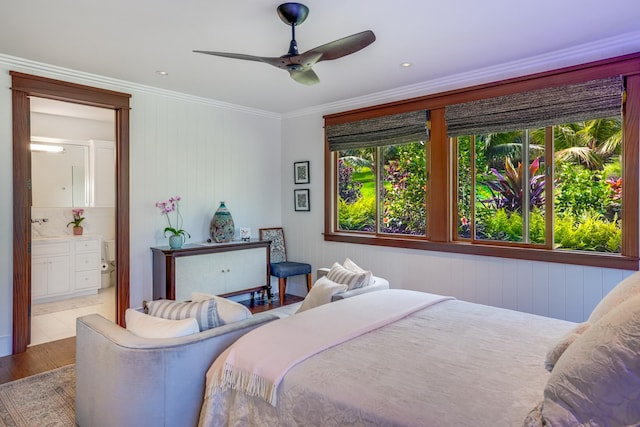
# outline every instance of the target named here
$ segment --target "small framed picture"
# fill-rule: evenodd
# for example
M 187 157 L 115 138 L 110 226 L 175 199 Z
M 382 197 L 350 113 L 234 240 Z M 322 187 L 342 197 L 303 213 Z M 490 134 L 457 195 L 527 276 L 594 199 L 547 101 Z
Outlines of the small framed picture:
M 306 184 L 310 183 L 309 168 L 309 161 L 303 161 L 299 162 L 294 162 L 294 184 Z
M 246 241 L 250 241 L 251 237 L 251 229 L 247 227 L 241 227 L 240 230 L 240 234 L 241 240 Z
M 294 191 L 294 203 L 295 211 L 310 211 L 309 189 L 298 189 Z

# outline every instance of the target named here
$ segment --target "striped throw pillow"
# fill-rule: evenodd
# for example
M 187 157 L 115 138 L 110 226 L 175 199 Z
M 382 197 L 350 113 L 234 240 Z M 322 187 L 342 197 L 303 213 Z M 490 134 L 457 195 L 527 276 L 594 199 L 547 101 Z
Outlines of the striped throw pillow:
M 351 259 L 347 257 L 343 264 L 344 267 L 352 271 L 359 273 L 365 273 L 366 277 L 363 286 L 373 285 L 374 281 L 371 271 L 364 270 L 356 264 Z
M 347 285 L 349 290 L 359 288 L 367 284 L 368 278 L 366 272 L 355 272 L 344 267 L 338 263 L 335 262 L 328 273 L 326 277 L 330 280 L 336 283 Z
M 147 305 L 149 315 L 166 319 L 177 320 L 188 318 L 195 318 L 201 331 L 202 331 L 220 326 L 222 323 L 219 318 L 215 299 L 205 300 L 207 301 L 193 302 L 179 302 L 172 300 L 157 300 L 148 302 Z

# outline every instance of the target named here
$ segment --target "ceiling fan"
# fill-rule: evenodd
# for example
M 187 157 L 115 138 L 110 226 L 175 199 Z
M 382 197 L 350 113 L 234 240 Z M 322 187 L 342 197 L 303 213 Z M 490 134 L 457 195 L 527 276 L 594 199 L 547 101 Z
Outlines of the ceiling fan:
M 230 58 L 262 62 L 288 71 L 292 79 L 299 83 L 310 85 L 317 84 L 320 80 L 312 68 L 314 64 L 321 61 L 337 59 L 356 52 L 366 47 L 375 41 L 375 34 L 369 30 L 348 36 L 320 46 L 300 54 L 295 37 L 295 27 L 301 24 L 306 20 L 309 10 L 307 6 L 299 3 L 284 3 L 277 7 L 277 12 L 281 20 L 286 24 L 291 26 L 292 37 L 287 54 L 277 57 L 264 57 L 242 54 L 195 50 L 194 52 Z

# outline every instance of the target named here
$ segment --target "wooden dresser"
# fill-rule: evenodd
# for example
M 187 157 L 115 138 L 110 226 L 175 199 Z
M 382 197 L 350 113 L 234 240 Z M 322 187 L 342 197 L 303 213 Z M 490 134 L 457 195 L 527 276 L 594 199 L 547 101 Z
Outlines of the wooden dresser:
M 266 290 L 269 298 L 271 297 L 269 266 L 270 241 L 252 240 L 249 241 L 235 241 L 227 243 L 209 243 L 187 244 L 179 249 L 172 249 L 168 246 L 152 247 L 153 259 L 153 299 L 172 299 L 182 301 L 191 300 L 191 293 L 195 291 L 225 296 L 229 296 Z

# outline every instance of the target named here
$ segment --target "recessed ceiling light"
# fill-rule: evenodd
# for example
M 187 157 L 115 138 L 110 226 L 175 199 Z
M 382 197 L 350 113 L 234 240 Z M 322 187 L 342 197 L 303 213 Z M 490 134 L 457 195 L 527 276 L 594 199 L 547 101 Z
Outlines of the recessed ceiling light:
M 407 68 L 412 66 L 412 63 L 408 62 L 402 62 L 404 63 L 399 64 L 403 67 Z
M 168 72 L 160 70 L 159 70 L 155 72 L 157 73 L 156 74 L 160 75 L 161 76 L 168 76 Z

